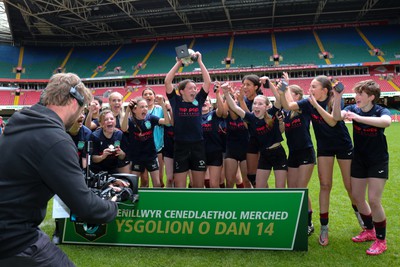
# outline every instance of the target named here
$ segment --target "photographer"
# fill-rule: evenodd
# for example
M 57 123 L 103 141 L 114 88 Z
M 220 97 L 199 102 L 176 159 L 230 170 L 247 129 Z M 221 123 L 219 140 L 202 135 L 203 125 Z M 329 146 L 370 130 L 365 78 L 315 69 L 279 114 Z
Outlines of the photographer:
M 112 221 L 117 216 L 117 203 L 101 199 L 92 192 L 87 186 L 79 164 L 76 147 L 70 136 L 66 132 L 82 112 L 85 105 L 90 102 L 92 96 L 76 74 L 68 73 L 60 73 L 52 76 L 41 98 L 41 103 L 16 113 L 11 117 L 4 133 L 0 138 L 0 149 L 2 153 L 2 159 L 0 163 L 0 266 L 75 266 L 65 254 L 51 242 L 49 237 L 43 232 L 38 227 L 46 215 L 47 202 L 56 194 L 78 216 L 89 223 L 102 223 Z

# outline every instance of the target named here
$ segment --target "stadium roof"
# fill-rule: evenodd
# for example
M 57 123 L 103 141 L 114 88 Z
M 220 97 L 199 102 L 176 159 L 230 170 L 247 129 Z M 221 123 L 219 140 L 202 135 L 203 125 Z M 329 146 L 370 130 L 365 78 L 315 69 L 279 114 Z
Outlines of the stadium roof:
M 232 32 L 253 29 L 263 29 L 284 28 L 296 26 L 311 26 L 342 23 L 359 23 L 377 21 L 386 21 L 393 24 L 400 24 L 400 0 L 321 0 L 317 1 L 305 0 L 202 0 L 75 0 L 0 0 L 4 3 L 14 44 L 20 45 L 33 44 L 56 44 L 60 45 L 83 44 L 109 44 L 126 43 L 138 38 L 149 38 L 219 32 Z

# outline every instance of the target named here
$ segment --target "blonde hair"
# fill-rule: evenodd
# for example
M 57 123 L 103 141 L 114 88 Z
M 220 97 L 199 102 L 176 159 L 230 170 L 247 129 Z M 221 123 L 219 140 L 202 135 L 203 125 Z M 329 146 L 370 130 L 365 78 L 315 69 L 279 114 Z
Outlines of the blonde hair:
M 121 107 L 120 111 L 118 115 L 115 116 L 118 116 L 119 114 L 119 121 L 121 125 L 123 120 L 123 119 L 125 115 L 125 113 L 122 103 L 123 105 L 123 95 L 120 93 L 116 91 L 110 94 L 108 99 L 110 104 L 113 97 L 116 96 L 120 98 L 121 100 Z M 111 106 L 110 107 L 111 109 Z
M 104 119 L 107 114 L 112 114 L 114 116 L 112 113 L 113 112 L 109 109 L 105 109 L 100 113 L 99 117 L 99 121 L 100 123 L 104 122 Z
M 303 89 L 299 86 L 294 84 L 293 85 L 289 85 L 289 90 L 295 94 L 300 96 L 299 99 L 299 100 L 303 99 L 304 93 Z M 290 118 L 292 118 L 302 113 L 301 110 L 296 110 L 298 111 L 290 111 Z

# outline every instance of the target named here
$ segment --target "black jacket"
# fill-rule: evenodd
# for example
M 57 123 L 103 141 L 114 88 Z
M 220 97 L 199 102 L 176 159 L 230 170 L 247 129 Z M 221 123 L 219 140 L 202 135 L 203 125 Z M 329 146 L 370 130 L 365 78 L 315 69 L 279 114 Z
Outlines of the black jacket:
M 71 210 L 81 218 L 90 223 L 104 223 L 113 220 L 116 216 L 118 208 L 116 203 L 100 199 L 86 185 L 84 176 L 79 165 L 76 147 L 70 136 L 66 132 L 61 119 L 54 111 L 38 104 L 31 107 L 17 112 L 10 118 L 4 133 L 0 138 L 0 258 L 5 258 L 16 254 L 22 251 L 37 240 L 37 232 L 38 226 L 45 217 L 48 202 L 56 193 Z

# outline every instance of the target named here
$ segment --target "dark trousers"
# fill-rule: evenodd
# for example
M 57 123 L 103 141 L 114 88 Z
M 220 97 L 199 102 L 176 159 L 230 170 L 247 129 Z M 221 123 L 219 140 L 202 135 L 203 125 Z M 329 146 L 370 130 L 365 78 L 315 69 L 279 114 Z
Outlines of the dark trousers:
M 0 266 L 5 267 L 61 267 L 59 266 L 68 267 L 75 267 L 75 265 L 70 261 L 65 253 L 54 244 L 53 244 L 48 236 L 42 231 L 38 230 L 38 240 L 33 244 L 23 251 L 11 257 L 4 259 L 0 259 Z

